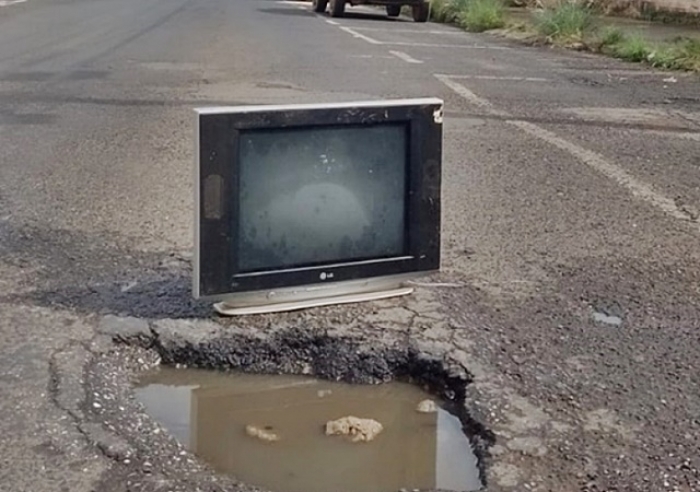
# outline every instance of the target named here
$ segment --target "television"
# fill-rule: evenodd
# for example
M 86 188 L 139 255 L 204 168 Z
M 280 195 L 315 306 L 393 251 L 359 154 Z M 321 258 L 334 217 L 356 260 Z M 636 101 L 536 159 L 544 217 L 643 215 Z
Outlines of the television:
M 193 297 L 213 301 L 217 312 L 230 315 L 281 311 L 335 303 L 356 302 L 411 293 L 411 279 L 440 270 L 441 181 L 443 101 L 436 98 L 425 98 L 334 103 L 196 108 L 195 223 Z

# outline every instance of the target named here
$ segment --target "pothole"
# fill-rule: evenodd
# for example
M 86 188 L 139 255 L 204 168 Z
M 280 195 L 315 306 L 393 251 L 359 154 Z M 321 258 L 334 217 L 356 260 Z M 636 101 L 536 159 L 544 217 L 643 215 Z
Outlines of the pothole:
M 220 473 L 228 474 L 247 483 L 277 492 L 325 492 L 332 490 L 347 492 L 393 492 L 405 489 L 472 491 L 482 489 L 479 463 L 453 401 L 439 401 L 418 386 L 404 382 L 389 382 L 381 384 L 349 384 L 302 376 L 249 374 L 198 369 L 179 369 L 163 366 L 142 375 L 135 390 L 137 397 L 153 417 L 158 420 L 185 446 Z M 368 420 L 344 420 L 345 416 Z

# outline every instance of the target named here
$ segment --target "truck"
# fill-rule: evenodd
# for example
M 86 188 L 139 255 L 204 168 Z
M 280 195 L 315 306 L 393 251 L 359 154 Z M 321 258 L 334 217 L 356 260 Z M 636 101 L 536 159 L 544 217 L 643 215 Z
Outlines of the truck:
M 324 13 L 328 8 L 330 13 L 331 17 L 342 17 L 348 4 L 352 6 L 361 5 L 373 5 L 384 6 L 389 17 L 399 17 L 403 6 L 407 6 L 411 8 L 412 17 L 415 22 L 427 22 L 430 11 L 430 3 L 426 0 L 312 0 L 312 10 L 318 13 Z

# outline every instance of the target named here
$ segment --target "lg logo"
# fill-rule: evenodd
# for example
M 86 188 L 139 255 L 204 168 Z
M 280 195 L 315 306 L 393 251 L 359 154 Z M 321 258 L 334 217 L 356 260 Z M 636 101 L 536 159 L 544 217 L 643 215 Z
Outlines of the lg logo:
M 320 275 L 320 280 L 324 280 L 331 279 L 335 276 L 334 275 L 332 272 L 321 272 Z

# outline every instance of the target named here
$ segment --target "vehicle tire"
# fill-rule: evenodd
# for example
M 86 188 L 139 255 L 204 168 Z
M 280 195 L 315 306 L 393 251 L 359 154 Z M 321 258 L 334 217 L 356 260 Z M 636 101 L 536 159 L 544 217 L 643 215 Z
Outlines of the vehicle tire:
M 429 8 L 430 4 L 427 2 L 420 2 L 422 3 L 412 5 L 412 17 L 415 22 L 425 22 L 428 20 L 429 12 Z
M 387 15 L 390 17 L 397 17 L 400 15 L 401 9 L 401 5 L 387 5 L 386 8 Z
M 345 6 L 346 0 L 330 0 L 330 13 L 331 17 L 343 17 L 345 10 Z
M 321 13 L 325 12 L 326 8 L 328 4 L 328 0 L 312 0 L 312 8 L 314 12 Z

